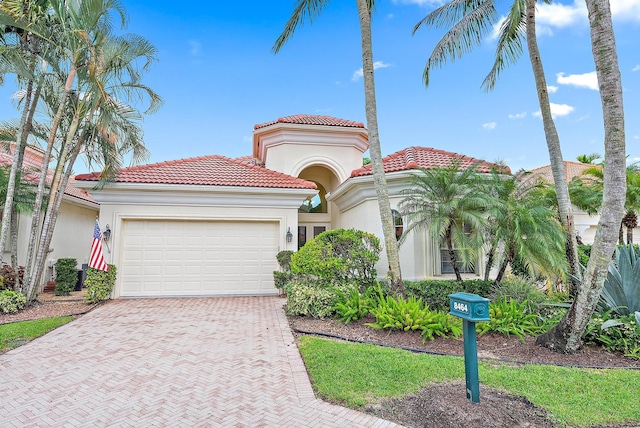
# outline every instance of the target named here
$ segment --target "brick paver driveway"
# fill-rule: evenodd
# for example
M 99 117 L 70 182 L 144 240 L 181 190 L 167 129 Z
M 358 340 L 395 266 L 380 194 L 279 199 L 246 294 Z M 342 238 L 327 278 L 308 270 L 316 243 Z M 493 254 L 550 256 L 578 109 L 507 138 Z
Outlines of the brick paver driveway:
M 113 301 L 46 335 L 0 356 L 0 425 L 14 427 L 163 427 L 191 426 L 204 427 L 391 427 L 391 423 L 351 410 L 328 404 L 314 397 L 305 369 L 282 310 L 283 298 L 238 297 L 232 298 L 139 299 Z

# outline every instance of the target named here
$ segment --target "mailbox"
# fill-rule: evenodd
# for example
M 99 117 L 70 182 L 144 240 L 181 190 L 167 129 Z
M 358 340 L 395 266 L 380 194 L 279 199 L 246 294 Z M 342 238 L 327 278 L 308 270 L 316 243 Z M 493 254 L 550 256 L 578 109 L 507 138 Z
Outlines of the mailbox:
M 450 301 L 450 314 L 468 321 L 476 322 L 489 321 L 489 299 L 470 293 L 461 292 L 449 295 Z

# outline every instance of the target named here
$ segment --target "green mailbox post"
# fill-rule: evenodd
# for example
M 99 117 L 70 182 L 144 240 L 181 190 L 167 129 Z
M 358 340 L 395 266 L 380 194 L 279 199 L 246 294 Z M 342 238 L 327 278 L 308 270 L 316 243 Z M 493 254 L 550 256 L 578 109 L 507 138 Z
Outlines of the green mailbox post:
M 483 321 L 489 321 L 489 299 L 470 293 L 459 292 L 454 294 L 449 294 L 450 302 L 450 314 L 462 318 L 463 322 L 464 358 L 465 363 L 466 393 L 468 399 L 475 403 L 480 402 L 477 348 L 477 343 L 475 323 Z

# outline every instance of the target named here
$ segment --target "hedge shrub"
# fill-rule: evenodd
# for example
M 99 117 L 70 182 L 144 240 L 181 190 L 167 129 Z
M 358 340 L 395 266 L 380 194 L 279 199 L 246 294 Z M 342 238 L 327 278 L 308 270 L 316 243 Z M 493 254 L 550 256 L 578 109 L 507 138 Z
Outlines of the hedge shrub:
M 24 308 L 26 303 L 26 297 L 22 293 L 9 290 L 2 290 L 0 293 L 0 313 L 7 314 L 15 313 Z
M 319 280 L 313 277 L 300 275 L 296 277 L 285 286 L 285 290 L 287 295 L 287 301 L 284 308 L 287 315 L 293 315 L 310 316 L 316 318 L 324 318 L 333 316 L 336 311 L 336 305 L 340 299 L 341 295 L 348 293 L 352 284 L 337 283 L 330 281 Z
M 61 295 L 68 296 L 75 288 L 78 278 L 77 260 L 74 258 L 59 258 L 55 264 L 56 280 L 55 295 Z
M 92 268 L 88 268 L 86 278 L 84 283 L 86 287 L 85 302 L 89 304 L 94 304 L 106 299 L 112 294 L 116 279 L 117 269 L 115 265 L 109 263 L 109 270 L 106 272 Z
M 350 229 L 335 229 L 322 233 L 310 241 L 291 257 L 291 272 L 295 275 L 309 275 L 325 281 L 337 282 L 343 284 L 354 282 L 358 283 L 361 291 L 375 284 L 377 274 L 374 265 L 378 261 L 381 248 L 379 239 L 374 235 L 360 230 Z
M 403 281 L 407 297 L 413 296 L 417 299 L 422 299 L 423 303 L 433 310 L 449 311 L 449 299 L 448 295 L 459 292 L 466 292 L 476 294 L 484 297 L 488 296 L 494 283 L 493 281 L 473 280 L 468 280 L 461 282 L 454 280 L 424 280 L 420 281 Z

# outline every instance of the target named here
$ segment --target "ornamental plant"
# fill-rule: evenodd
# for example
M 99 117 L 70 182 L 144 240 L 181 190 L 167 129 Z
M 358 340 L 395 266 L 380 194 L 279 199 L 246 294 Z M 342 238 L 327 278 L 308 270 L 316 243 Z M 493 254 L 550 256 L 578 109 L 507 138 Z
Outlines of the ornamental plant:
M 325 282 L 337 282 L 343 284 L 358 283 L 361 291 L 375 284 L 377 274 L 374 266 L 378 260 L 381 249 L 379 239 L 373 234 L 354 229 L 334 229 L 322 233 L 307 243 L 291 257 L 291 272 L 295 275 L 309 275 Z
M 611 311 L 620 315 L 628 315 L 640 310 L 640 265 L 638 252 L 632 245 L 628 245 L 617 248 L 615 254 L 615 260 L 610 263 L 608 272 L 604 284 L 599 305 L 601 311 Z
M 610 318 L 614 314 L 612 310 L 607 312 L 594 314 L 591 319 L 583 337 L 585 342 L 591 344 L 598 345 L 611 352 L 620 352 L 629 358 L 640 359 L 640 311 L 633 314 L 618 316 L 614 319 Z
M 0 313 L 7 314 L 15 313 L 24 308 L 26 303 L 26 297 L 22 293 L 9 290 L 2 290 L 0 293 Z
M 295 315 L 310 316 L 316 318 L 322 318 L 331 317 L 335 312 L 335 306 L 339 298 L 339 292 L 347 292 L 349 285 L 319 279 L 301 275 L 288 282 L 285 287 L 285 291 L 287 295 L 287 301 L 284 308 L 287 315 Z
M 74 258 L 59 258 L 55 265 L 56 279 L 55 295 L 62 296 L 68 296 L 74 289 L 78 279 L 77 260 Z
M 85 302 L 89 304 L 95 304 L 108 298 L 113 291 L 117 275 L 117 267 L 111 263 L 107 272 L 89 267 L 88 269 L 86 278 L 84 283 L 87 288 L 85 298 Z
M 507 297 L 503 297 L 495 302 L 489 304 L 489 311 L 490 321 L 477 323 L 476 328 L 478 334 L 484 334 L 490 332 L 494 332 L 502 334 L 508 337 L 512 334 L 516 335 L 524 343 L 524 335 L 529 335 L 534 336 L 543 332 L 543 327 L 539 324 L 537 315 L 526 311 L 527 306 L 526 302 L 521 303 Z
M 361 293 L 356 285 L 348 286 L 348 291 L 344 292 L 339 289 L 335 289 L 338 299 L 334 307 L 337 317 L 346 324 L 352 321 L 358 320 L 369 314 L 374 304 L 375 289 L 371 286 L 365 293 Z

